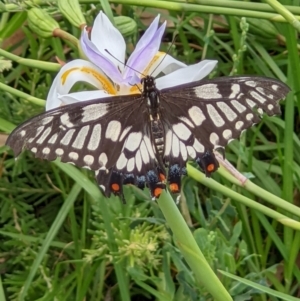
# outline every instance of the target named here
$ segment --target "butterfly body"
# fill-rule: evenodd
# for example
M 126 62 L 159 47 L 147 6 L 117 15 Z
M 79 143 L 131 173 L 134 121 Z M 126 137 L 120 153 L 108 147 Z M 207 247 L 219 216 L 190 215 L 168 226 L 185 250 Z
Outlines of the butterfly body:
M 118 96 L 92 100 L 63 106 L 46 112 L 27 121 L 14 130 L 6 142 L 14 151 L 16 156 L 24 149 L 29 149 L 36 157 L 49 160 L 60 158 L 62 162 L 67 162 L 94 170 L 98 184 L 108 197 L 112 193 L 123 196 L 122 187 L 125 183 L 135 185 L 142 189 L 147 185 L 153 198 L 157 198 L 168 182 L 171 192 L 180 192 L 181 177 L 185 172 L 185 165 L 188 159 L 195 160 L 208 176 L 218 168 L 218 163 L 213 153 L 214 148 L 224 147 L 233 139 L 238 138 L 241 132 L 259 121 L 263 112 L 271 115 L 280 114 L 279 100 L 284 98 L 289 91 L 288 87 L 278 80 L 264 77 L 225 77 L 195 82 L 160 90 L 156 87 L 154 77 L 146 76 L 141 82 L 143 87 L 141 94 Z

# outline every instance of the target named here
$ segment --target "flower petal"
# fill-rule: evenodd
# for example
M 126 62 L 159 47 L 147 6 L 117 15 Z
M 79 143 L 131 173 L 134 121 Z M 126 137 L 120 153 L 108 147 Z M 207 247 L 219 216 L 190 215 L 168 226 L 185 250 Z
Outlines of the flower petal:
M 162 36 L 165 30 L 166 22 L 164 22 L 158 29 L 159 18 L 160 16 L 158 15 L 146 31 L 137 44 L 135 49 L 128 60 L 124 72 L 123 79 L 130 78 L 135 71 L 136 70 L 142 73 L 146 68 L 151 61 L 154 56 L 158 51 L 161 43 Z
M 113 62 L 118 69 L 122 72 L 124 68 L 124 64 L 117 61 L 114 57 L 116 57 L 120 61 L 124 63 L 125 61 L 125 57 L 126 45 L 124 39 L 122 35 L 113 25 L 108 18 L 101 10 L 94 22 L 94 24 L 91 33 L 91 40 L 101 54 L 109 60 Z M 104 50 L 106 49 L 113 55 L 111 55 Z
M 156 79 L 156 86 L 159 90 L 176 86 L 201 80 L 209 74 L 215 67 L 218 61 L 214 60 L 204 60 L 196 64 L 188 66 L 184 68 L 179 69 L 165 76 Z
M 84 28 L 81 36 L 80 43 L 82 50 L 88 59 L 97 66 L 102 69 L 104 73 L 116 83 L 121 84 L 122 84 L 123 80 L 123 78 L 118 68 L 113 62 L 112 60 L 109 59 L 101 53 L 99 51 L 97 48 L 89 39 L 87 30 Z M 109 51 L 112 49 L 108 49 Z
M 146 68 L 142 73 L 146 75 L 150 75 L 154 77 L 155 77 L 160 73 L 168 74 L 182 68 L 186 67 L 187 65 L 177 60 L 164 52 L 157 52 L 151 61 Z
M 97 89 L 107 91 L 105 92 L 116 96 L 117 92 L 114 86 L 102 71 L 96 66 L 90 62 L 79 59 L 70 62 L 63 66 L 55 78 L 53 82 L 47 97 L 46 110 L 52 109 L 61 105 L 61 101 L 59 100 L 59 96 L 66 94 L 71 90 L 75 83 L 80 82 L 85 82 L 97 88 Z
M 104 90 L 100 91 L 99 90 L 97 91 L 86 91 L 76 92 L 64 95 L 61 95 L 58 97 L 60 101 L 64 104 L 70 104 L 82 101 L 94 100 L 104 98 L 114 96 L 106 93 Z

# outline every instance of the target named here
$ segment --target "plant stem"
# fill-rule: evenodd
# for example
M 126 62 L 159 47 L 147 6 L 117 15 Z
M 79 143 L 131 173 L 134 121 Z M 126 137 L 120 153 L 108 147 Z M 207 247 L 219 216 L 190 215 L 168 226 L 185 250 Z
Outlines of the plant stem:
M 171 229 L 174 235 L 177 244 L 189 266 L 193 271 L 198 282 L 202 284 L 214 298 L 213 299 L 217 301 L 226 301 L 233 300 L 209 265 L 196 242 L 191 232 L 172 198 L 168 192 L 163 192 L 157 202 L 165 217 L 168 225 Z

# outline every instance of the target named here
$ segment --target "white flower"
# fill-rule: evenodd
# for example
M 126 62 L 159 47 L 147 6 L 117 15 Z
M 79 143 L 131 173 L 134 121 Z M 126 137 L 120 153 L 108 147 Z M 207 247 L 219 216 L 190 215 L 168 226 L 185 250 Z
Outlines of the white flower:
M 135 49 L 125 64 L 125 56 L 126 44 L 121 34 L 112 24 L 104 13 L 100 12 L 96 18 L 89 39 L 89 33 L 86 27 L 83 31 L 80 41 L 82 50 L 89 61 L 78 59 L 72 61 L 64 65 L 54 80 L 49 92 L 46 105 L 47 110 L 55 108 L 63 104 L 70 104 L 76 102 L 118 95 L 141 93 L 137 86 L 145 75 L 150 75 L 154 77 L 162 73 L 165 75 L 156 79 L 156 88 L 161 89 L 170 87 L 199 80 L 207 76 L 214 68 L 218 61 L 211 60 L 204 60 L 197 64 L 188 66 L 181 62 L 173 58 L 169 55 L 159 51 L 162 36 L 167 23 L 163 23 L 159 28 L 159 16 L 156 17 L 137 44 Z M 95 90 L 69 93 L 76 82 L 84 82 L 89 84 L 96 88 Z

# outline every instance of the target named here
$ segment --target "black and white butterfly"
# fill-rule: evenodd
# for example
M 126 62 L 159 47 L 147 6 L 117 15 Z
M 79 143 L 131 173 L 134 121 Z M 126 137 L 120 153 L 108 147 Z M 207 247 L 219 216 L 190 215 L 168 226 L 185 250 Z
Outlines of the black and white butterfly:
M 255 76 L 225 77 L 199 81 L 161 90 L 157 90 L 153 77 L 147 76 L 142 79 L 143 90 L 141 94 L 120 96 L 92 100 L 63 106 L 46 112 L 33 118 L 16 128 L 9 137 L 6 144 L 12 148 L 17 157 L 23 149 L 28 149 L 38 158 L 53 160 L 60 157 L 62 162 L 68 162 L 95 171 L 97 182 L 107 197 L 113 193 L 123 197 L 122 186 L 126 184 L 134 184 L 141 188 L 145 186 L 149 187 L 152 198 L 158 197 L 168 181 L 171 192 L 179 192 L 182 174 L 184 174 L 187 160 L 192 159 L 196 161 L 208 176 L 218 168 L 218 163 L 213 153 L 214 149 L 226 146 L 231 140 L 240 136 L 241 132 L 259 121 L 263 112 L 271 115 L 280 114 L 279 100 L 283 99 L 290 90 L 288 86 L 276 79 Z

